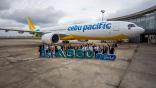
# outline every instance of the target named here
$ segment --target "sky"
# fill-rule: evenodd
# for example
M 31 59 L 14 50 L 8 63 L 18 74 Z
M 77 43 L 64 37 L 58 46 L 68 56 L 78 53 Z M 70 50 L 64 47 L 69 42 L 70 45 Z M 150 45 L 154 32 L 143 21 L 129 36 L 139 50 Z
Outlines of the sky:
M 67 24 L 80 23 L 97 20 L 100 20 L 101 16 L 101 10 L 105 10 L 104 17 L 105 19 L 108 18 L 123 16 L 129 14 L 143 10 L 152 6 L 156 5 L 156 0 L 0 0 L 0 27 L 3 28 L 27 28 L 27 18 L 30 17 L 32 18 L 34 23 L 39 26 L 42 27 L 50 27 L 63 24 Z

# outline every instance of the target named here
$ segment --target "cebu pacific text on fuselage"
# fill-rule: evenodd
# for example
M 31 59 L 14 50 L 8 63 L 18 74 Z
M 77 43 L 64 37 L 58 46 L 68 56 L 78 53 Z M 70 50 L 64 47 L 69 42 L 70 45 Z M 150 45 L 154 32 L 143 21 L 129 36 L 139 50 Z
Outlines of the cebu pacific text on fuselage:
M 102 22 L 95 24 L 83 25 L 79 25 L 69 26 L 67 30 L 70 31 L 75 31 L 82 30 L 83 32 L 87 30 L 92 30 L 105 29 L 111 29 L 112 25 L 113 24 L 105 22 Z

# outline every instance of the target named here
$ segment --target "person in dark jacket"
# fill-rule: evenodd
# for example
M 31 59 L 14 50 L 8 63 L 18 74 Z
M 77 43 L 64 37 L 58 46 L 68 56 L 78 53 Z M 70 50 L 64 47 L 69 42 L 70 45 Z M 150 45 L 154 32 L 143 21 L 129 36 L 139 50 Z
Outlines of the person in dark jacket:
M 42 52 L 43 54 L 44 48 L 44 44 L 40 44 L 39 47 L 39 56 L 42 57 L 43 56 Z
M 109 55 L 110 54 L 114 54 L 115 50 L 114 47 L 110 47 Z
M 103 53 L 102 51 L 103 54 L 107 54 L 108 50 L 108 47 L 107 46 L 103 46 L 103 51 L 102 49 Z

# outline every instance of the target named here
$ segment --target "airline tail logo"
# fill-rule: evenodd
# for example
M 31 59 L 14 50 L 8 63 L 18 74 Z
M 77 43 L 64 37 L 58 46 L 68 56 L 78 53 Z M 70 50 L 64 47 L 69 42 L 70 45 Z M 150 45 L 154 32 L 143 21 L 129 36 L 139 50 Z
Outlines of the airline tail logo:
M 34 23 L 33 23 L 31 18 L 29 16 L 28 18 L 28 22 L 29 30 L 33 32 L 36 31 L 40 31 L 38 28 L 37 30 Z

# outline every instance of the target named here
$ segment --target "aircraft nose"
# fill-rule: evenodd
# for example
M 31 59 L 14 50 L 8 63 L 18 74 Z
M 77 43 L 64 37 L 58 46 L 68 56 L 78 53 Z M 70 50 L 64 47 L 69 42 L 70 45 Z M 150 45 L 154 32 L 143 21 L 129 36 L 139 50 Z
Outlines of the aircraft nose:
M 145 29 L 141 28 L 139 28 L 140 30 L 139 29 L 140 33 L 144 33 L 145 31 Z

